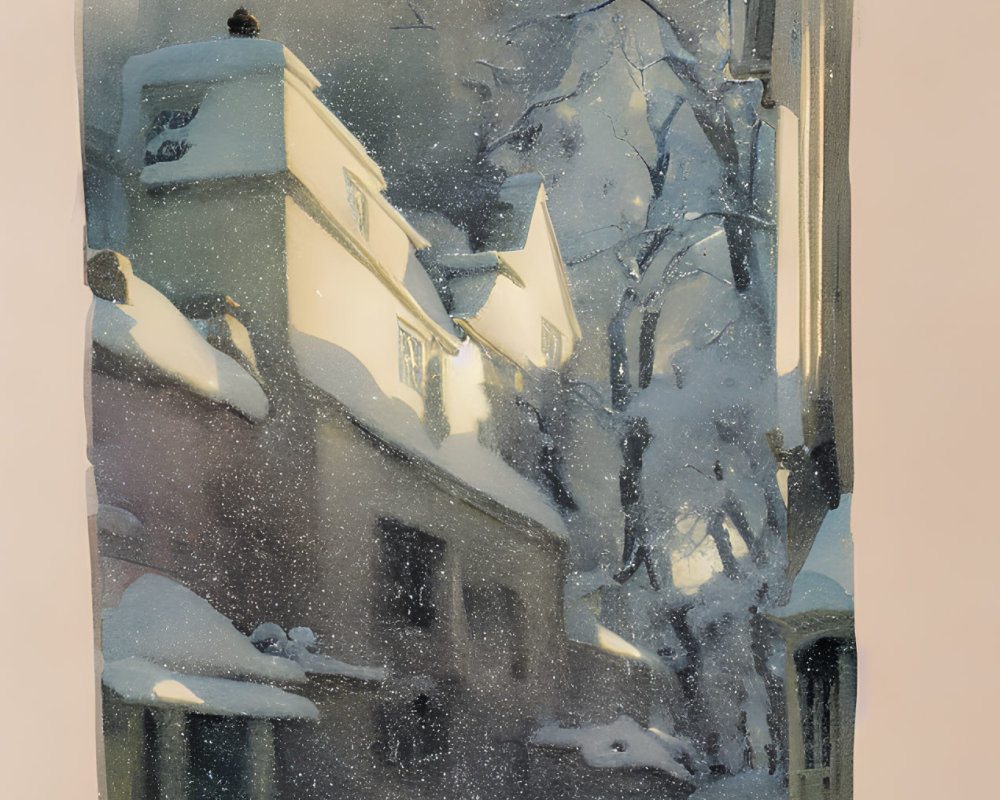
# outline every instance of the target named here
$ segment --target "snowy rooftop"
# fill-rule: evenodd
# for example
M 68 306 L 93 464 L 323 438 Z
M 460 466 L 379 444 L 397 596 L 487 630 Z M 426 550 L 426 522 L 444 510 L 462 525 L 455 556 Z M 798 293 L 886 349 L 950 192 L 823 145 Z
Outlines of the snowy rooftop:
M 543 191 L 543 180 L 540 174 L 533 172 L 512 176 L 506 179 L 501 188 L 499 196 L 499 203 L 491 215 L 484 241 L 484 249 L 502 251 L 522 250 L 525 246 L 539 192 Z
M 281 43 L 263 39 L 234 37 L 173 46 L 129 58 L 123 73 L 123 113 L 117 149 L 134 165 L 142 164 L 142 132 L 146 126 L 144 98 L 152 87 L 181 87 L 190 94 L 199 85 L 207 91 L 189 125 L 168 133 L 191 147 L 191 154 L 175 160 L 152 164 L 143 169 L 143 184 L 157 186 L 179 181 L 250 174 L 265 174 L 285 167 L 282 94 L 241 79 L 257 76 L 273 78 L 275 87 L 286 80 L 286 73 L 302 84 L 310 96 L 321 84 L 296 56 Z M 373 174 L 379 191 L 385 189 L 384 177 L 359 140 L 317 99 L 313 105 L 333 132 Z M 234 109 L 254 107 L 259 113 L 234 115 Z M 238 137 L 239 147 L 234 147 L 234 137 Z
M 183 385 L 202 397 L 228 405 L 251 418 L 262 419 L 268 415 L 269 403 L 264 391 L 254 378 L 233 359 L 211 346 L 191 323 L 167 298 L 149 284 L 133 275 L 128 260 L 117 256 L 127 286 L 128 302 L 112 302 L 96 296 L 92 328 L 93 341 L 138 369 Z
M 169 671 L 143 659 L 133 657 L 107 663 L 102 674 L 103 683 L 128 703 L 165 707 L 182 707 L 199 714 L 286 719 L 318 719 L 319 713 L 315 705 L 307 699 L 275 687 L 220 678 L 194 676 Z
M 822 574 L 804 570 L 797 576 L 793 585 L 790 601 L 786 606 L 772 609 L 768 613 L 774 617 L 784 618 L 811 611 L 854 611 L 853 599 L 838 582 Z
M 451 298 L 449 313 L 455 319 L 468 319 L 476 316 L 488 300 L 495 286 L 502 269 L 502 265 L 495 250 L 473 254 L 457 254 L 438 257 L 438 264 L 444 271 Z
M 387 670 L 383 667 L 357 665 L 344 662 L 331 656 L 313 651 L 317 644 L 317 637 L 310 628 L 302 626 L 293 627 L 287 633 L 276 623 L 269 622 L 258 625 L 249 640 L 259 647 L 263 646 L 267 652 L 289 659 L 300 665 L 307 674 L 337 676 L 359 680 L 379 682 L 387 678 Z
M 567 538 L 568 531 L 559 513 L 544 497 L 540 489 L 515 471 L 498 455 L 481 445 L 474 434 L 450 435 L 438 446 L 431 440 L 417 414 L 402 401 L 387 397 L 361 362 L 349 352 L 333 344 L 291 328 L 288 334 L 296 360 L 303 375 L 340 402 L 355 419 L 382 439 L 405 453 L 429 463 L 458 483 L 543 526 L 560 538 Z
M 850 527 L 851 495 L 844 495 L 839 508 L 827 514 L 817 534 L 805 563 L 795 578 L 788 604 L 768 611 L 772 616 L 781 618 L 811 611 L 853 611 L 853 542 Z
M 124 591 L 119 607 L 104 611 L 102 635 L 105 660 L 109 663 L 137 657 L 164 669 L 202 677 L 240 678 L 284 682 L 304 682 L 304 670 L 290 659 L 261 654 L 246 636 L 237 631 L 229 619 L 217 611 L 205 600 L 187 588 L 163 576 L 150 573 L 140 577 Z

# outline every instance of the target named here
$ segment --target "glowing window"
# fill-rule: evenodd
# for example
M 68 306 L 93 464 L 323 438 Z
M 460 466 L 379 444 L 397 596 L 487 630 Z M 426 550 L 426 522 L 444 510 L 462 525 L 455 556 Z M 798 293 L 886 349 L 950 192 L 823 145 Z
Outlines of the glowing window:
M 367 240 L 369 234 L 369 218 L 367 197 L 358 180 L 345 170 L 344 174 L 347 191 L 347 199 L 356 227 Z
M 420 338 L 411 330 L 406 327 L 400 321 L 399 326 L 399 377 L 401 382 L 422 394 L 424 393 L 425 379 L 424 346 Z

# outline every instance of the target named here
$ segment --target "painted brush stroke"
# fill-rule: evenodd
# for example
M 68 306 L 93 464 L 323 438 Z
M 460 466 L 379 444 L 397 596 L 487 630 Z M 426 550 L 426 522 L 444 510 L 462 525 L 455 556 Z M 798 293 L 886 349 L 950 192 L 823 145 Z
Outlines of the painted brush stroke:
M 615 0 L 587 3 L 262 3 L 227 13 L 193 0 L 166 6 L 141 0 L 84 7 L 84 68 L 88 281 L 95 295 L 92 407 L 103 642 L 104 779 L 108 798 L 495 797 L 849 798 L 856 684 L 849 517 L 852 483 L 847 115 L 851 7 L 845 2 Z

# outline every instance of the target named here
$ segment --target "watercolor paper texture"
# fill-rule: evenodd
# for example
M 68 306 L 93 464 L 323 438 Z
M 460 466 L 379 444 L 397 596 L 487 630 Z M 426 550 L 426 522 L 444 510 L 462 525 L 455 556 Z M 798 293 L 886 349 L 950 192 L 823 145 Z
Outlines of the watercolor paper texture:
M 851 544 L 850 221 L 847 151 L 851 10 L 849 2 L 612 0 L 600 3 L 257 3 L 249 12 L 191 0 L 171 5 L 142 0 L 83 6 L 87 277 L 94 296 L 91 404 L 98 566 L 95 587 L 102 663 L 103 777 L 108 798 L 624 798 L 850 798 L 856 665 Z

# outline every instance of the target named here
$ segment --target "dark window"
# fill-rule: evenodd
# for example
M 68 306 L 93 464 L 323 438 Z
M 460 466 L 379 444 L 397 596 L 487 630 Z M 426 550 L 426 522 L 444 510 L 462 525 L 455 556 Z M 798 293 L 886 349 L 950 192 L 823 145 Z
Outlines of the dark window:
M 380 527 L 382 563 L 388 585 L 385 593 L 382 615 L 386 622 L 404 622 L 417 627 L 428 627 L 435 621 L 436 613 L 434 577 L 439 572 L 444 546 L 442 541 L 419 530 L 405 526 L 393 521 L 382 521 Z
M 449 747 L 450 714 L 447 699 L 451 690 L 447 683 L 442 687 L 398 698 L 379 707 L 379 714 L 382 737 L 378 747 L 385 762 L 399 767 L 405 771 L 417 771 L 440 763 L 447 754 Z
M 744 55 L 746 59 L 758 62 L 770 62 L 774 29 L 775 7 L 775 0 L 749 0 L 747 8 L 746 37 Z
M 469 634 L 484 674 L 500 668 L 518 680 L 525 678 L 527 670 L 527 659 L 525 643 L 525 613 L 523 604 L 514 591 L 508 587 L 497 583 L 486 583 L 478 585 L 465 585 L 462 590 Z
M 158 800 L 161 796 L 159 752 L 159 739 L 157 723 L 153 710 L 147 708 L 143 710 L 142 721 L 143 728 L 142 771 L 142 778 L 145 792 L 143 796 L 149 800 Z
M 823 638 L 796 653 L 795 660 L 798 682 L 803 736 L 804 766 L 807 770 L 832 766 L 833 744 L 839 722 L 835 717 L 835 698 L 839 688 L 841 663 L 846 659 L 857 658 L 853 644 L 841 639 Z
M 197 715 L 191 715 L 188 719 L 187 731 L 190 777 L 188 800 L 219 800 L 231 798 L 241 800 L 251 800 L 250 773 L 248 761 L 249 723 L 246 718 L 237 718 Z

